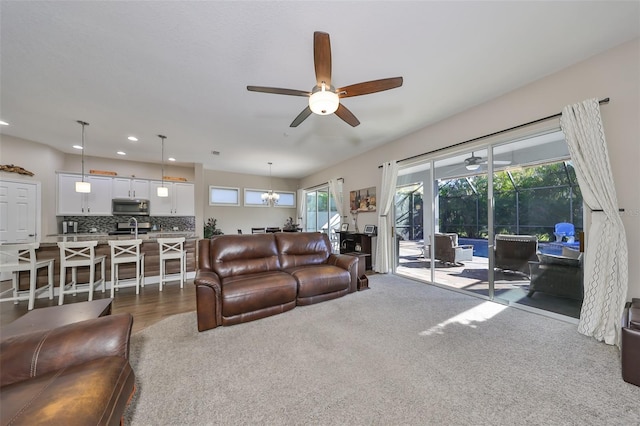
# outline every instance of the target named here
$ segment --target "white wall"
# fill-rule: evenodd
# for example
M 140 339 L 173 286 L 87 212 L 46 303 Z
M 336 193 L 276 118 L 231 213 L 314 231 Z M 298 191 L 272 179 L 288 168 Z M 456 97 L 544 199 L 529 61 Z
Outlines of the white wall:
M 629 251 L 629 286 L 628 297 L 640 297 L 640 240 L 640 196 L 638 172 L 640 163 L 640 39 L 636 39 L 509 93 L 359 156 L 301 180 L 301 187 L 306 188 L 339 176 L 345 177 L 344 188 L 345 192 L 374 185 L 380 188 L 381 170 L 377 167 L 385 161 L 398 160 L 457 143 L 561 112 L 564 106 L 592 98 L 611 98 L 610 103 L 601 107 L 602 114 L 619 205 L 625 212 L 621 214 L 626 229 Z
M 11 164 L 22 167 L 35 175 L 31 177 L 14 173 L 0 172 L 0 179 L 5 178 L 26 180 L 41 183 L 41 191 L 42 197 L 41 234 L 45 235 L 57 232 L 57 224 L 55 215 L 56 201 L 56 192 L 55 171 L 63 167 L 64 163 L 64 154 L 46 145 L 2 134 L 0 141 L 0 164 Z
M 201 194 L 204 201 L 202 221 L 196 223 L 204 223 L 209 217 L 217 218 L 217 226 L 226 234 L 237 233 L 237 229 L 242 229 L 243 233 L 251 233 L 251 227 L 283 227 L 288 217 L 297 218 L 296 209 L 275 207 L 271 208 L 259 207 L 244 207 L 241 200 L 241 206 L 234 207 L 230 206 L 208 206 L 208 195 L 209 185 L 239 188 L 242 197 L 244 188 L 257 189 L 268 189 L 272 186 L 269 176 L 250 175 L 209 170 L 204 169 L 203 174 L 203 181 L 202 188 L 196 187 L 196 191 Z M 273 190 L 296 192 L 298 187 L 298 180 L 277 178 L 273 177 Z

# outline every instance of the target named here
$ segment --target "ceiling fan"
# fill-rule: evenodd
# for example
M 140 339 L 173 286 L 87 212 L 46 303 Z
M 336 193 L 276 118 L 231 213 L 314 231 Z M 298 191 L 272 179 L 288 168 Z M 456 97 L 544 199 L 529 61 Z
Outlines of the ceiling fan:
M 316 79 L 316 85 L 309 91 L 258 86 L 246 86 L 249 91 L 295 96 L 309 97 L 309 104 L 293 121 L 289 127 L 296 127 L 306 119 L 312 112 L 321 115 L 328 115 L 334 113 L 345 122 L 354 127 L 360 125 L 359 121 L 351 111 L 341 104 L 339 99 L 344 98 L 374 93 L 400 87 L 403 83 L 403 77 L 387 78 L 354 84 L 336 89 L 332 84 L 331 77 L 331 51 L 329 33 L 315 31 L 314 36 L 314 60 Z
M 480 157 L 475 156 L 473 151 L 472 155 L 464 160 L 464 163 L 467 170 L 473 171 L 478 169 L 483 164 L 487 164 L 487 160 L 484 160 Z M 508 165 L 512 162 L 508 160 L 493 160 L 493 165 Z

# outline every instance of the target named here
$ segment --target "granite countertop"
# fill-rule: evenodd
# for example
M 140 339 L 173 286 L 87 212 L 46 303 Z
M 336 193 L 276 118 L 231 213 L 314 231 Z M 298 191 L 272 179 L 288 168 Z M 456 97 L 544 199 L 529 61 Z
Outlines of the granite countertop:
M 121 240 L 129 240 L 134 239 L 134 234 L 115 235 L 111 235 L 104 233 L 80 233 L 78 234 L 54 234 L 45 236 L 40 242 L 41 247 L 55 245 L 59 242 L 71 241 L 70 242 L 76 241 L 80 242 L 87 241 L 98 241 L 98 244 L 107 244 L 108 241 Z M 175 238 L 184 237 L 187 239 L 197 239 L 198 237 L 194 231 L 173 231 L 169 232 L 150 232 L 146 234 L 139 234 L 138 238 L 145 242 L 156 242 L 158 238 Z

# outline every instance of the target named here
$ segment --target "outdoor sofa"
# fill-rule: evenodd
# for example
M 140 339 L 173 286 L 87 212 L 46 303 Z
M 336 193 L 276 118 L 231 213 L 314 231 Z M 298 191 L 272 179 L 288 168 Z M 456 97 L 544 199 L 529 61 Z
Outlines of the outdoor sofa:
M 222 325 L 228 326 L 258 319 L 288 311 L 299 305 L 308 305 L 340 297 L 357 290 L 358 257 L 341 254 L 332 254 L 329 238 L 325 233 L 303 232 L 277 232 L 251 235 L 222 235 L 199 241 L 199 268 L 195 277 L 198 331 L 203 331 Z

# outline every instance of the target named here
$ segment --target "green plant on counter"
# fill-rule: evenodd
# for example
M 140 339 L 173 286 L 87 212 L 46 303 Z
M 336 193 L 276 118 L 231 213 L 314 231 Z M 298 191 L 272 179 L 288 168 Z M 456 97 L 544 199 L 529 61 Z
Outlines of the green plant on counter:
M 223 232 L 218 228 L 217 227 L 217 219 L 213 218 L 209 218 L 205 224 L 204 229 L 204 238 L 211 238 L 212 236 L 219 235 L 223 235 Z

